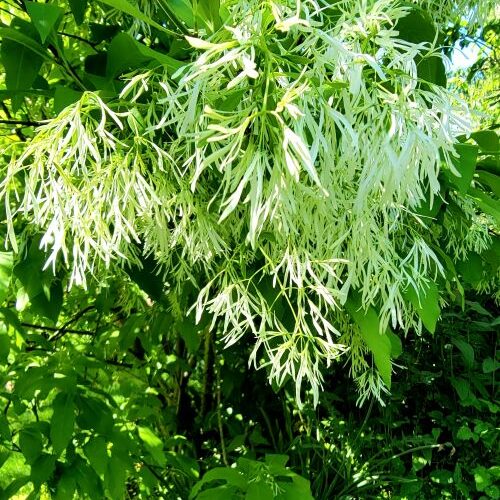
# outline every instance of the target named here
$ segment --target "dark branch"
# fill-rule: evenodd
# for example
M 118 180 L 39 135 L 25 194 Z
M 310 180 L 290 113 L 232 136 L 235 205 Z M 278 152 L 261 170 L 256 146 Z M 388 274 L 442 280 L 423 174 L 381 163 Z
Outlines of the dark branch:
M 39 127 L 49 122 L 47 121 L 35 121 L 25 120 L 5 119 L 0 119 L 0 124 L 17 125 Z
M 67 329 L 62 330 L 62 328 L 52 327 L 47 326 L 28 323 L 23 322 L 21 325 L 27 328 L 33 328 L 31 329 L 41 330 L 49 332 L 59 332 L 63 331 L 65 333 L 81 335 L 86 335 L 93 336 L 95 332 L 89 330 Z

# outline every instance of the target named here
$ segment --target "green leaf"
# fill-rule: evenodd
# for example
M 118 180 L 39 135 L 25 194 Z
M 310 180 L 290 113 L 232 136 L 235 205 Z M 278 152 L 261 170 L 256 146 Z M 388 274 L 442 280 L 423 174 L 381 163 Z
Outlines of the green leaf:
M 77 25 L 81 25 L 84 20 L 85 14 L 88 4 L 88 0 L 69 0 L 70 8 L 74 18 Z
M 431 481 L 432 481 L 439 484 L 452 484 L 453 482 L 453 474 L 451 471 L 445 470 L 435 470 L 430 473 L 430 477 Z
M 2 40 L 0 55 L 5 69 L 5 84 L 8 90 L 16 91 L 17 90 L 26 90 L 30 88 L 35 80 L 42 65 L 43 59 L 31 50 L 15 41 L 7 39 Z M 22 94 L 18 94 L 12 98 L 13 109 L 16 110 L 21 106 L 23 99 Z
M 10 352 L 10 338 L 8 334 L 6 333 L 0 333 L 0 366 L 1 364 L 5 364 L 7 363 L 7 359 Z
M 111 432 L 113 428 L 113 416 L 109 407 L 102 401 L 94 397 L 80 396 L 76 398 L 76 403 L 79 411 L 78 413 L 77 422 L 80 427 L 84 429 L 92 429 L 105 436 Z
M 78 487 L 82 494 L 81 498 L 99 499 L 103 498 L 107 498 L 102 491 L 102 482 L 95 472 L 81 457 L 77 457 L 72 465 L 72 469 L 74 470 Z
M 457 188 L 462 194 L 466 194 L 469 190 L 476 168 L 477 162 L 478 146 L 467 144 L 458 144 L 454 146 L 459 157 L 453 157 L 452 162 L 457 171 L 460 173 L 460 177 L 456 176 L 450 171 L 445 171 L 445 175 L 451 184 Z
M 194 20 L 194 16 L 193 7 L 189 0 L 169 0 L 168 7 L 175 17 L 185 23 L 188 28 L 194 28 L 195 25 Z
M 245 496 L 245 500 L 273 500 L 276 498 L 273 491 L 271 485 L 265 482 L 260 481 L 256 481 L 249 484 Z
M 176 325 L 180 335 L 184 341 L 189 352 L 195 354 L 198 350 L 201 340 L 201 335 L 199 331 L 199 326 L 194 324 L 189 320 L 189 319 L 185 319 Z
M 2 47 L 6 40 L 14 42 L 30 50 L 34 54 L 38 55 L 41 59 L 50 61 L 52 59 L 46 49 L 40 44 L 31 37 L 26 35 L 17 29 L 6 27 L 0 24 L 0 38 L 2 41 Z M 27 88 L 25 86 L 21 88 Z
M 435 283 L 429 283 L 429 284 L 426 290 L 420 290 L 417 292 L 411 285 L 403 293 L 404 298 L 411 303 L 419 315 L 424 325 L 429 332 L 434 333 L 436 328 L 437 321 L 441 311 L 439 304 L 439 294 L 438 289 Z
M 361 308 L 362 307 L 360 297 L 356 295 L 351 295 L 346 302 L 346 307 L 349 313 L 359 327 L 363 339 L 368 348 L 371 352 L 376 366 L 386 386 L 390 389 L 391 385 L 391 352 L 392 348 L 390 340 L 386 333 L 380 333 L 379 320 L 377 313 L 372 307 L 368 307 L 364 312 Z
M 462 378 L 458 377 L 451 378 L 451 382 L 457 393 L 462 403 L 468 403 L 474 400 L 475 397 L 471 389 L 470 383 L 466 380 Z
M 280 481 L 279 486 L 281 493 L 275 498 L 278 500 L 314 500 L 310 487 L 310 482 L 304 478 L 296 474 L 293 474 L 292 479 L 292 483 Z
M 51 478 L 54 472 L 55 468 L 56 457 L 52 455 L 46 454 L 41 454 L 38 458 L 31 466 L 31 474 L 30 478 L 34 485 L 36 490 L 44 483 Z
M 469 368 L 473 367 L 475 357 L 474 350 L 471 345 L 462 339 L 456 338 L 457 339 L 452 339 L 452 343 L 460 350 L 466 366 Z
M 486 184 L 490 188 L 494 195 L 500 198 L 500 176 L 486 171 L 480 170 L 476 171 L 479 180 L 482 184 Z
M 76 476 L 75 472 L 73 468 L 72 468 L 65 471 L 57 483 L 57 487 L 56 491 L 55 500 L 73 500 L 76 489 Z
M 140 438 L 143 442 L 147 451 L 149 452 L 157 464 L 161 466 L 164 466 L 166 462 L 166 457 L 163 451 L 163 443 L 154 433 L 150 428 L 146 427 L 142 427 L 138 426 L 138 433 Z
M 190 499 L 195 498 L 204 485 L 216 480 L 224 480 L 228 484 L 236 487 L 244 491 L 247 485 L 247 482 L 244 476 L 238 470 L 231 468 L 217 467 L 206 472 L 200 481 L 197 482 L 194 486 L 189 497 Z
M 58 455 L 66 448 L 72 438 L 75 420 L 75 408 L 72 394 L 59 393 L 55 398 L 52 404 L 53 412 L 51 423 L 50 436 L 53 448 L 55 454 Z
M 16 497 L 16 493 L 18 493 L 20 489 L 24 487 L 30 480 L 30 476 L 22 476 L 12 481 L 4 490 L 0 490 L 0 498 L 3 500 L 10 500 Z
M 184 64 L 167 55 L 163 54 L 148 47 L 134 39 L 126 33 L 119 33 L 112 41 L 109 47 L 108 51 L 106 73 L 108 76 L 113 78 L 124 71 L 141 66 L 148 61 L 154 61 L 159 64 L 164 66 L 174 72 Z
M 122 500 L 124 496 L 127 477 L 127 470 L 126 463 L 116 456 L 111 456 L 110 461 L 109 459 L 104 479 L 105 486 L 109 493 L 111 500 Z
M 481 281 L 483 274 L 483 261 L 479 255 L 474 252 L 470 252 L 467 257 L 467 260 L 461 261 L 457 263 L 457 269 L 460 274 L 465 282 L 475 287 Z
M 64 13 L 63 9 L 55 5 L 47 3 L 42 3 L 27 1 L 25 3 L 27 11 L 32 21 L 40 36 L 42 43 L 44 43 L 51 33 L 55 31 Z
M 496 224 L 500 225 L 500 203 L 482 191 L 476 188 L 472 188 L 470 191 L 470 195 L 475 201 L 481 210 L 486 214 L 492 216 L 496 223 Z
M 389 329 L 386 333 L 391 343 L 391 358 L 397 358 L 401 355 L 403 351 L 402 344 L 400 337 L 395 334 L 390 330 Z
M 82 91 L 76 91 L 70 88 L 66 87 L 57 87 L 55 91 L 53 108 L 55 113 L 58 114 L 64 109 L 68 106 L 76 102 L 80 99 L 82 95 Z
M 0 440 L 4 440 L 9 441 L 11 440 L 11 432 L 8 420 L 6 416 L 2 413 L 0 413 Z
M 500 143 L 499 138 L 496 132 L 492 130 L 481 130 L 483 131 L 474 132 L 470 136 L 479 146 L 482 153 L 498 153 L 500 149 Z
M 34 463 L 42 453 L 43 446 L 42 435 L 39 429 L 32 427 L 28 427 L 21 430 L 19 434 L 19 446 L 24 456 L 27 463 L 30 464 Z
M 447 83 L 446 69 L 442 58 L 439 56 L 426 55 L 417 62 L 417 74 L 418 78 L 426 82 L 438 85 L 442 87 L 446 87 Z
M 98 436 L 91 439 L 83 448 L 85 455 L 89 461 L 90 464 L 99 476 L 103 476 L 107 469 L 109 458 L 107 450 L 107 446 L 106 442 L 102 436 Z
M 462 425 L 458 431 L 457 432 L 457 439 L 462 440 L 468 440 L 473 439 L 475 435 L 474 434 L 469 428 L 467 425 Z
M 145 14 L 132 4 L 125 0 L 99 0 L 100 2 L 120 11 L 131 16 L 136 19 L 141 21 L 159 30 L 177 37 L 180 35 L 162 26 Z
M 473 472 L 477 491 L 482 492 L 493 483 L 493 479 L 489 471 L 483 466 L 479 466 L 475 468 L 474 467 Z
M 197 7 L 196 16 L 208 27 L 210 31 L 215 32 L 221 25 L 221 21 L 219 13 L 220 7 L 220 0 L 199 0 L 193 4 Z
M 484 374 L 492 373 L 495 371 L 500 367 L 500 363 L 489 356 L 488 358 L 484 359 L 482 363 L 482 370 Z
M 8 295 L 9 291 L 13 265 L 13 257 L 12 252 L 0 252 L 0 303 L 2 303 Z

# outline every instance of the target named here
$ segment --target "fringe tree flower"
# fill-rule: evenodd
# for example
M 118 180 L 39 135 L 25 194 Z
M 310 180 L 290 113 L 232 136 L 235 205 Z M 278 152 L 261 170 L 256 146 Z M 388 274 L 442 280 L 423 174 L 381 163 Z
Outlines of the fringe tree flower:
M 366 342 L 344 308 L 352 291 L 360 294 L 363 305 L 378 310 L 381 333 L 391 326 L 407 330 L 421 327 L 414 307 L 403 297 L 408 286 L 421 291 L 443 271 L 428 225 L 416 212 L 427 197 L 438 198 L 441 188 L 438 176 L 443 165 L 455 173 L 453 139 L 469 129 L 467 108 L 447 91 L 419 78 L 417 60 L 439 56 L 433 43 L 411 43 L 399 37 L 398 24 L 412 9 L 393 0 L 343 1 L 327 8 L 316 1 L 264 1 L 226 2 L 229 17 L 225 27 L 209 38 L 186 37 L 197 57 L 171 77 L 155 71 L 131 76 L 118 102 L 106 104 L 98 95 L 86 92 L 81 101 L 44 126 L 19 158 L 11 162 L 1 191 L 17 213 L 45 232 L 42 243 L 49 253 L 47 265 L 54 265 L 59 254 L 72 271 L 72 284 L 85 285 L 85 276 L 122 261 L 140 262 L 136 242 L 164 267 L 172 288 L 180 288 L 187 280 L 197 281 L 201 291 L 193 307 L 199 320 L 207 312 L 227 346 L 250 334 L 256 339 L 250 362 L 267 370 L 270 379 L 281 385 L 289 376 L 295 381 L 298 402 L 304 382 L 310 386 L 316 403 L 323 381 L 322 369 L 341 356 L 347 356 L 363 402 L 370 393 L 381 399 L 388 389 L 370 362 Z

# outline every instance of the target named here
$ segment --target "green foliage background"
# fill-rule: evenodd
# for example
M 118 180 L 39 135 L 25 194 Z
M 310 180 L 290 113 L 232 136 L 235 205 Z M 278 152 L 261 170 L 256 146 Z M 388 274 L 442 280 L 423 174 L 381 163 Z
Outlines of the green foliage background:
M 499 284 L 499 156 L 497 90 L 498 27 L 493 2 L 359 1 L 315 3 L 121 0 L 30 2 L 11 0 L 0 2 L 0 125 L 2 214 L 0 268 L 0 498 L 330 499 L 335 498 L 499 498 L 497 350 Z M 467 74 L 450 74 L 442 57 L 455 45 L 473 43 L 486 44 L 480 58 Z M 405 174 L 398 182 L 383 168 L 393 159 Z M 417 147 L 405 158 L 405 138 L 414 137 Z M 342 169 L 350 154 L 357 154 L 353 169 Z

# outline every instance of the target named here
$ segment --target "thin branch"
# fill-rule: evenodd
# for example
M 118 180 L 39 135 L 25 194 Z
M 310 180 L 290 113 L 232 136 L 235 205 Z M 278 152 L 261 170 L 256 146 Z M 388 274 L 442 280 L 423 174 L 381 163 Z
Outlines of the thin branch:
M 16 125 L 31 126 L 38 127 L 43 125 L 49 122 L 49 120 L 43 121 L 18 120 L 12 119 L 0 119 L 0 124 Z
M 48 340 L 55 341 L 59 339 L 67 333 L 70 333 L 68 327 L 77 321 L 82 317 L 88 312 L 96 308 L 93 304 L 80 311 L 58 329 L 57 329 L 55 334 Z M 89 333 L 92 335 L 94 333 Z
M 21 325 L 25 327 L 49 332 L 59 332 L 63 329 L 60 328 L 34 324 L 22 322 Z M 64 332 L 67 333 L 81 335 L 86 335 L 93 336 L 95 332 L 87 330 L 69 329 L 65 329 Z
M 93 42 L 80 36 L 62 31 L 59 31 L 58 34 L 63 36 L 77 40 L 87 44 L 95 51 L 98 52 L 100 51 L 95 47 L 100 44 Z

